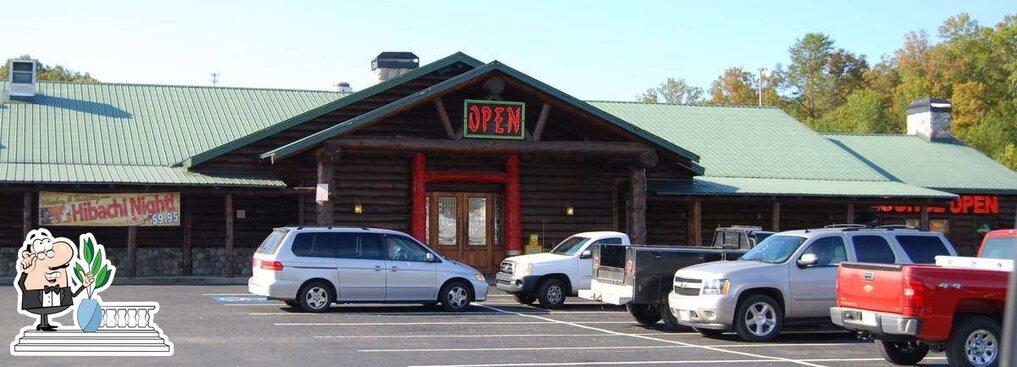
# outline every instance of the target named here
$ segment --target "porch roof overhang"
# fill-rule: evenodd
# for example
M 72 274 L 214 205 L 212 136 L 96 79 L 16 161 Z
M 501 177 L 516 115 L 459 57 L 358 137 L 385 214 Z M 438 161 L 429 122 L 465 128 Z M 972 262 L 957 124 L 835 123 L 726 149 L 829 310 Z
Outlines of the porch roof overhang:
M 954 194 L 893 181 L 853 181 L 757 178 L 723 177 L 700 176 L 689 180 L 652 180 L 648 182 L 648 190 L 656 195 L 665 196 L 678 196 L 701 197 L 711 196 L 726 197 L 762 196 L 777 197 L 816 197 L 891 201 L 912 200 L 945 202 L 953 200 L 958 196 Z
M 664 150 L 688 160 L 688 164 L 683 166 L 694 174 L 703 174 L 704 168 L 698 164 L 699 156 L 574 97 L 567 94 L 497 61 L 494 61 L 371 111 L 319 132 L 261 154 L 260 158 L 274 161 L 300 153 L 357 128 L 390 116 L 422 103 L 427 102 L 442 95 L 465 87 L 469 82 L 477 80 L 494 72 L 502 73 L 584 112 L 624 130 Z

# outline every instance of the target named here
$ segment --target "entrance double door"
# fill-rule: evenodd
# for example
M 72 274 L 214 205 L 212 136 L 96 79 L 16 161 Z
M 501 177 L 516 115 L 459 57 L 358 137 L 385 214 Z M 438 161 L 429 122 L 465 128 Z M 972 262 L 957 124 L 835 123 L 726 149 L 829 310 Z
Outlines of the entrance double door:
M 428 205 L 427 231 L 428 243 L 437 251 L 444 256 L 455 259 L 473 267 L 484 273 L 492 273 L 497 267 L 496 261 L 500 261 L 504 251 L 504 213 L 502 195 L 494 193 L 433 192 L 428 195 Z

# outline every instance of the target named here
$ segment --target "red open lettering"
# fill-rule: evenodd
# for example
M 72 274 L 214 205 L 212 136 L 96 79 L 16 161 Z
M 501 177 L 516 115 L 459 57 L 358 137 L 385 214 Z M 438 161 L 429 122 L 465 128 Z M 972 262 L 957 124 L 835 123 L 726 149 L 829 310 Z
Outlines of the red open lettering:
M 472 133 L 477 132 L 480 128 L 481 122 L 482 124 L 481 117 L 480 108 L 477 106 L 469 106 L 468 123 L 468 130 Z
M 492 112 L 492 111 L 491 107 L 487 106 L 483 106 L 481 109 L 482 115 L 482 128 L 481 132 L 483 133 L 487 133 L 488 131 L 487 122 L 491 120 Z
M 499 106 L 494 109 L 494 132 L 499 135 L 505 134 L 505 130 L 502 124 L 504 122 L 504 118 L 502 114 L 506 108 Z
M 510 134 L 519 134 L 521 127 L 521 115 L 522 107 L 507 107 L 508 123 L 508 129 Z

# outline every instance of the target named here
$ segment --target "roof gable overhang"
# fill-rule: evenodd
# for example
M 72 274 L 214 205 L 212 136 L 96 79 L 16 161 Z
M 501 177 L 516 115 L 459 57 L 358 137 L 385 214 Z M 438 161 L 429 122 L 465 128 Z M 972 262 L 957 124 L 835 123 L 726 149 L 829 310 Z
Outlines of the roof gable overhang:
M 295 155 L 310 149 L 331 139 L 422 104 L 477 83 L 492 75 L 506 76 L 510 84 L 519 83 L 525 87 L 547 95 L 568 107 L 579 111 L 627 132 L 661 150 L 672 153 L 688 161 L 683 167 L 694 174 L 703 174 L 703 167 L 698 165 L 699 156 L 670 142 L 637 127 L 625 121 L 497 61 L 494 61 L 459 75 L 359 116 L 306 137 L 261 154 L 260 158 L 274 161 Z
M 334 111 L 383 93 L 425 75 L 459 64 L 463 64 L 471 68 L 475 68 L 484 65 L 484 63 L 461 52 L 451 55 L 391 79 L 323 105 L 290 118 L 279 123 L 191 157 L 177 164 L 186 168 L 190 168 L 231 152 L 235 150 L 279 133 Z

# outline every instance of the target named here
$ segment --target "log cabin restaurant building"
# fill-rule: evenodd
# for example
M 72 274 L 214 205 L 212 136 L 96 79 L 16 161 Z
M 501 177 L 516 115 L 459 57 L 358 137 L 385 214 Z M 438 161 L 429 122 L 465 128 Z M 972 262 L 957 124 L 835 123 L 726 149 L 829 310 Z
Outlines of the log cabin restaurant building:
M 13 62 L 0 102 L 0 274 L 11 277 L 24 233 L 40 225 L 57 235 L 76 239 L 82 232 L 93 232 L 125 276 L 249 275 L 250 255 L 272 228 L 286 225 L 380 227 L 408 232 L 443 254 L 492 273 L 504 257 L 520 253 L 531 241 L 549 247 L 572 233 L 593 230 L 624 230 L 638 243 L 696 245 L 710 242 L 713 228 L 726 225 L 756 225 L 768 230 L 798 229 L 839 223 L 906 224 L 944 231 L 961 250 L 971 254 L 985 229 L 1013 228 L 1017 206 L 1017 174 L 949 137 L 950 103 L 929 98 L 910 105 L 907 135 L 820 135 L 776 108 L 668 105 L 581 101 L 498 61 L 484 63 L 460 52 L 420 67 L 414 54 L 385 52 L 371 63 L 380 83 L 357 92 L 121 84 L 79 84 L 35 81 L 34 62 Z

